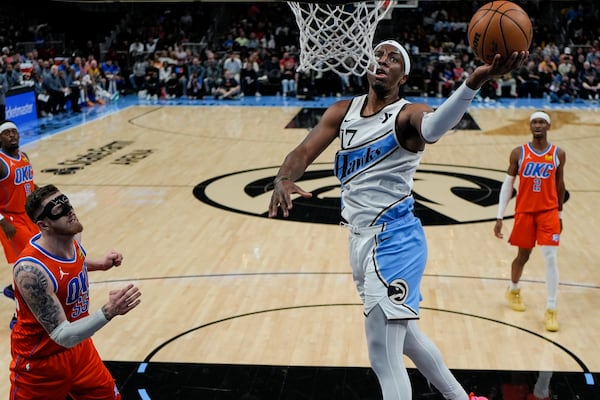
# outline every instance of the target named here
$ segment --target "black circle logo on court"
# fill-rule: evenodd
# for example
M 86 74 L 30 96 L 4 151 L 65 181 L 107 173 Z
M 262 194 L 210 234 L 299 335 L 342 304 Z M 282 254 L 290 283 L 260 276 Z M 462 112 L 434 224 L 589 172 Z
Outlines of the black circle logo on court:
M 494 221 L 496 217 L 500 189 L 506 174 L 505 170 L 500 170 L 462 166 L 422 163 L 414 176 L 415 213 L 425 226 L 458 224 Z M 228 211 L 267 218 L 269 203 L 273 187 L 272 182 L 279 168 L 274 167 L 237 172 L 212 178 L 196 185 L 193 191 L 194 196 L 202 202 Z M 340 224 L 340 183 L 333 174 L 333 163 L 318 163 L 310 166 L 302 178 L 296 182 L 299 186 L 314 195 L 308 199 L 297 196 L 293 200 L 293 208 L 287 220 L 299 222 L 330 224 Z M 507 208 L 506 216 L 511 217 L 515 204 L 511 202 Z
M 408 295 L 408 285 L 405 280 L 401 279 L 396 279 L 390 283 L 388 287 L 388 296 L 391 301 L 395 304 L 400 305 L 404 304 Z

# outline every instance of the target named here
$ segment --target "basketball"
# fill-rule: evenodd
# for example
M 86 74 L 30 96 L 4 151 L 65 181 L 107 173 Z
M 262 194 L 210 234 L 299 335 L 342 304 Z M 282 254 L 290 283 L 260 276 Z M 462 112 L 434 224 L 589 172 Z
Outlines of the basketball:
M 468 26 L 468 38 L 469 44 L 475 55 L 486 63 L 491 64 L 495 54 L 501 54 L 502 58 L 508 57 L 515 51 L 527 51 L 531 44 L 533 32 L 531 21 L 527 13 L 518 5 L 510 1 L 492 1 L 481 6 L 473 15 Z

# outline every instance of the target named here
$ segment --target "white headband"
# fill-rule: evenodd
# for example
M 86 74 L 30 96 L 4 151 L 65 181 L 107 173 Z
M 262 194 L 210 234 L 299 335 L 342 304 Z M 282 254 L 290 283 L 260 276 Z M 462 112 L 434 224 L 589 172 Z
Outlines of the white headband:
M 530 122 L 534 120 L 535 119 L 542 119 L 546 121 L 549 125 L 551 123 L 549 115 L 547 113 L 539 111 L 532 113 L 530 117 Z
M 2 123 L 0 126 L 0 132 L 2 132 L 9 129 L 17 129 L 16 125 L 12 122 L 7 121 L 7 122 Z
M 405 76 L 406 75 L 408 75 L 410 71 L 411 65 L 410 58 L 408 53 L 404 47 L 401 44 L 394 40 L 386 40 L 379 43 L 375 46 L 375 49 L 383 45 L 390 45 L 397 49 L 400 53 L 402 56 L 404 63 Z

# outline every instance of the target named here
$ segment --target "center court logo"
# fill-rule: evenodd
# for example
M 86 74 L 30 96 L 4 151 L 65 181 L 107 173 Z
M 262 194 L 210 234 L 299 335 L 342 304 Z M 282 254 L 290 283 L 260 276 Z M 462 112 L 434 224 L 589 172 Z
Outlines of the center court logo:
M 422 220 L 423 225 L 444 225 L 494 221 L 496 218 L 499 191 L 506 174 L 505 170 L 499 170 L 462 166 L 422 163 L 416 173 L 414 179 L 415 214 Z M 193 190 L 194 196 L 202 202 L 228 211 L 267 218 L 269 203 L 273 187 L 272 182 L 279 167 L 241 171 L 213 178 L 200 183 Z M 292 221 L 328 224 L 340 224 L 340 182 L 333 176 L 333 163 L 312 164 L 298 183 L 303 189 L 312 193 L 312 198 L 293 197 L 293 208 L 290 215 L 287 219 Z M 506 216 L 510 217 L 515 205 L 511 202 L 508 207 Z

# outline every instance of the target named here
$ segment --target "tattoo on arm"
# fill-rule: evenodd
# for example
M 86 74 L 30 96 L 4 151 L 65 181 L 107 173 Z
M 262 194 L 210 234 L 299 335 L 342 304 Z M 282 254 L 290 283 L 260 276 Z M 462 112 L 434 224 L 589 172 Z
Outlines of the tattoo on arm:
M 18 265 L 15 269 L 14 273 L 15 281 L 27 305 L 40 323 L 49 334 L 65 319 L 64 312 L 56 297 L 47 291 L 50 284 L 48 275 L 38 266 L 31 264 L 24 263 Z

